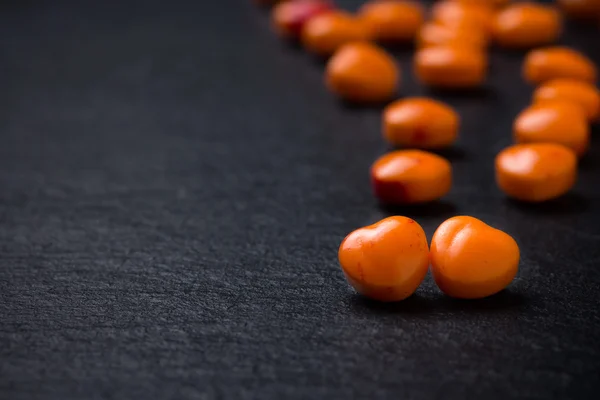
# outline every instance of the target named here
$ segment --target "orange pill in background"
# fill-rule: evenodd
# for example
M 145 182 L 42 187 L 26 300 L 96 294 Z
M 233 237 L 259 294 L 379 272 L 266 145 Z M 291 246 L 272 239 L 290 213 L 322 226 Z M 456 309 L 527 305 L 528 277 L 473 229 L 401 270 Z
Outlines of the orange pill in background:
M 549 101 L 563 100 L 572 102 L 581 106 L 590 122 L 596 122 L 600 117 L 600 90 L 591 84 L 586 82 L 573 79 L 564 78 L 560 78 L 548 81 L 536 89 L 533 95 L 533 103 L 539 103 Z
M 272 22 L 275 29 L 281 36 L 289 38 L 298 38 L 304 25 L 308 20 L 319 14 L 330 11 L 334 8 L 329 2 L 322 0 L 296 0 L 277 4 L 272 11 Z
M 305 48 L 309 51 L 320 56 L 329 56 L 345 44 L 356 41 L 368 41 L 371 37 L 369 29 L 365 23 L 347 12 L 335 11 L 319 14 L 305 23 L 302 29 L 301 36 L 301 40 Z
M 517 273 L 520 259 L 520 252 L 519 247 L 515 240 L 508 234 L 492 227 L 480 220 L 469 216 L 457 216 L 447 220 L 438 227 L 432 238 L 430 255 L 432 275 L 438 287 L 448 296 L 463 299 L 477 299 L 487 297 L 497 293 L 506 288 L 513 280 Z
M 600 15 L 600 1 L 596 0 L 557 0 L 556 2 L 560 10 L 566 15 L 573 18 L 585 20 L 593 19 Z
M 429 263 L 429 250 L 426 236 L 421 226 L 412 219 L 401 216 L 394 216 L 382 220 L 372 225 L 353 231 L 342 241 L 338 254 L 339 262 L 348 282 L 361 294 L 372 299 L 387 302 L 400 301 L 412 295 L 422 282 L 427 272 Z
M 376 103 L 391 100 L 397 93 L 400 81 L 400 70 L 393 57 L 377 46 L 366 42 L 355 42 L 343 46 L 331 57 L 326 67 L 326 83 L 329 89 L 343 99 L 358 103 Z
M 383 131 L 384 137 L 391 145 L 418 148 L 431 149 L 447 147 L 454 143 L 458 134 L 460 118 L 457 112 L 449 106 L 439 101 L 422 97 L 413 97 L 396 101 L 386 107 L 383 113 Z
M 509 196 L 522 201 L 533 202 L 542 202 L 556 198 L 568 192 L 575 184 L 577 173 L 577 158 L 575 153 L 570 149 L 562 145 L 551 143 L 516 144 L 504 150 L 498 154 L 495 161 L 496 181 L 500 189 Z
M 451 27 L 435 22 L 427 22 L 417 31 L 416 42 L 418 48 L 442 46 L 452 46 L 469 47 L 478 50 L 482 50 L 486 48 L 488 44 L 487 36 L 480 30 L 465 29 L 464 27 Z
M 414 73 L 419 80 L 426 85 L 444 89 L 472 88 L 481 86 L 486 79 L 488 62 L 486 54 L 482 51 L 478 51 L 466 46 L 433 46 L 423 48 L 417 51 L 414 60 Z
M 373 0 L 364 4 L 357 15 L 369 26 L 374 39 L 386 42 L 404 42 L 413 40 L 418 30 L 424 22 L 424 8 L 419 4 L 411 1 Z
M 523 66 L 523 75 L 526 81 L 534 84 L 538 84 L 556 78 L 568 78 L 580 80 L 591 83 L 595 83 L 597 78 L 597 68 L 592 60 L 579 51 L 567 47 L 559 46 L 548 47 L 532 50 L 526 55 Z
M 508 4 L 511 0 L 451 0 L 462 4 L 475 5 L 483 6 L 492 8 L 496 8 L 504 6 Z
M 486 6 L 474 4 L 467 4 L 448 0 L 435 3 L 431 9 L 431 14 L 432 20 L 450 27 L 465 27 L 471 30 L 480 30 L 486 33 L 490 33 L 495 14 L 494 10 Z
M 375 161 L 371 168 L 371 181 L 374 193 L 382 204 L 390 205 L 413 204 L 430 202 L 439 199 L 448 193 L 452 184 L 452 166 L 446 159 L 435 154 L 419 150 L 397 150 L 384 155 Z
M 540 102 L 529 107 L 519 114 L 513 125 L 513 132 L 516 143 L 537 143 L 544 142 L 560 144 L 572 149 L 579 156 L 585 153 L 589 145 L 590 130 L 586 116 L 582 108 L 577 104 L 567 101 L 557 101 Z
M 562 24 L 560 16 L 554 7 L 528 2 L 512 4 L 496 14 L 492 26 L 492 35 L 495 42 L 501 46 L 509 48 L 529 48 L 553 43 L 558 39 L 562 32 Z

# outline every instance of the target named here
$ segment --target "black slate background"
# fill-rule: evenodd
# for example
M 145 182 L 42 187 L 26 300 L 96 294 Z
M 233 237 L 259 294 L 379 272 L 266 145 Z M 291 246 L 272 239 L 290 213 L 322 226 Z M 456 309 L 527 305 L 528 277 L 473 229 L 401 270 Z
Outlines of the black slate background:
M 379 133 L 380 110 L 341 105 L 322 87 L 322 63 L 279 41 L 270 31 L 267 13 L 243 1 L 139 1 L 13 0 L 0 3 L 0 399 L 423 399 L 594 398 L 600 387 L 600 310 L 600 132 L 595 131 L 591 151 L 582 163 L 579 182 L 572 194 L 549 205 L 524 206 L 505 199 L 493 182 L 493 156 L 511 142 L 511 120 L 527 104 L 531 89 L 520 78 L 521 53 L 493 52 L 491 77 L 485 90 L 459 95 L 432 93 L 457 107 L 465 122 L 456 148 L 446 153 L 455 167 L 455 186 L 442 204 L 384 211 L 375 204 L 368 183 L 369 164 L 386 150 Z M 347 232 L 386 216 L 395 211 L 417 219 L 430 235 L 445 218 L 459 214 L 474 215 L 515 236 L 522 248 L 521 272 L 509 290 L 486 300 L 466 302 L 444 298 L 429 277 L 414 297 L 396 305 L 381 305 L 361 299 L 345 283 L 337 264 L 337 247 Z M 597 28 L 571 27 L 564 40 L 600 62 Z M 395 51 L 404 66 L 403 95 L 431 94 L 412 80 L 409 49 Z M 341 3 L 356 7 L 359 1 Z

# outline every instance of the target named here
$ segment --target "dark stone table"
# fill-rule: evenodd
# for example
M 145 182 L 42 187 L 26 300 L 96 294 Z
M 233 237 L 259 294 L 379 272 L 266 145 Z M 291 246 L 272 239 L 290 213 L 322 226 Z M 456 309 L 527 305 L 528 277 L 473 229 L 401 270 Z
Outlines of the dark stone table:
M 435 205 L 383 211 L 373 199 L 368 180 L 369 164 L 387 149 L 380 136 L 380 109 L 342 105 L 324 89 L 321 63 L 272 35 L 267 14 L 243 0 L 161 1 L 4 0 L 0 5 L 0 399 L 446 399 L 587 399 L 600 390 L 600 133 L 595 127 L 592 148 L 581 164 L 579 181 L 573 193 L 550 204 L 527 206 L 507 200 L 494 184 L 493 157 L 511 142 L 511 121 L 528 102 L 532 90 L 520 77 L 522 54 L 493 50 L 490 78 L 484 90 L 454 95 L 430 92 L 413 81 L 410 49 L 394 50 L 404 69 L 403 95 L 432 95 L 456 106 L 464 121 L 457 147 L 445 153 L 455 167 L 455 183 L 449 196 Z M 459 214 L 471 214 L 515 236 L 522 248 L 521 272 L 507 291 L 482 301 L 456 301 L 442 296 L 429 277 L 413 297 L 397 305 L 381 305 L 361 299 L 346 285 L 337 263 L 337 248 L 345 233 L 396 212 L 416 218 L 430 235 L 445 218 Z M 599 28 L 571 26 L 562 41 L 583 50 L 600 63 Z

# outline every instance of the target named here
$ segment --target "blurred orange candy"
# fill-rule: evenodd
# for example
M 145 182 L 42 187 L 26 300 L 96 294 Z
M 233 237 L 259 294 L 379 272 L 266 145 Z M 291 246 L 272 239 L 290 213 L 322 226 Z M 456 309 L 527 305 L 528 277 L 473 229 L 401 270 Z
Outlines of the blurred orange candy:
M 489 7 L 500 7 L 504 6 L 510 2 L 512 0 L 451 0 L 462 4 L 475 5 Z
M 494 17 L 494 10 L 486 6 L 475 4 L 467 4 L 454 1 L 446 0 L 434 4 L 431 11 L 432 20 L 450 27 L 464 27 L 472 30 L 477 29 L 487 34 L 491 29 Z
M 560 9 L 567 15 L 574 18 L 581 19 L 593 19 L 600 15 L 600 0 L 557 0 L 557 3 Z
M 424 12 L 423 7 L 419 4 L 411 1 L 377 0 L 371 0 L 362 6 L 358 15 L 370 28 L 374 39 L 389 42 L 397 42 L 410 41 L 414 38 L 419 28 L 424 23 Z
M 530 144 L 520 144 L 512 146 L 499 153 L 495 160 L 496 176 L 496 181 L 501 190 L 509 196 L 522 201 L 533 202 L 540 202 L 550 200 L 558 197 L 569 191 L 575 183 L 577 174 L 577 157 L 572 150 L 559 144 L 551 143 L 532 143 Z
M 537 103 L 524 110 L 514 121 L 513 130 L 514 138 L 517 143 L 537 143 L 542 142 L 557 143 L 572 149 L 578 155 L 582 155 L 588 149 L 590 132 L 586 115 L 580 106 L 572 102 L 555 100 Z
M 365 23 L 347 12 L 339 11 L 333 11 L 320 14 L 309 20 L 304 26 L 301 33 L 301 39 L 303 44 L 307 50 L 321 56 L 329 56 L 342 46 L 347 43 L 355 41 L 368 40 L 371 38 L 370 31 Z
M 392 99 L 398 91 L 400 80 L 400 70 L 393 57 L 382 49 L 372 44 L 365 42 L 356 42 L 344 45 L 330 59 L 326 68 L 326 83 L 330 90 L 342 98 L 351 101 L 361 103 L 383 102 Z
M 418 48 L 446 45 L 470 47 L 477 50 L 482 50 L 486 48 L 488 44 L 487 34 L 477 29 L 474 30 L 463 27 L 451 27 L 435 22 L 426 22 L 419 30 L 417 34 L 416 42 Z
M 342 269 L 348 281 L 358 292 L 367 297 L 377 300 L 387 302 L 403 300 L 413 294 L 422 282 L 427 272 L 429 264 L 429 249 L 426 236 L 421 226 L 412 219 L 400 216 L 394 216 L 382 220 L 372 225 L 358 229 L 349 234 L 341 243 L 338 253 L 338 258 Z
M 456 139 L 458 133 L 460 118 L 456 111 L 446 104 L 432 99 L 421 97 L 413 97 L 396 101 L 385 108 L 383 115 L 383 130 L 385 139 L 394 146 L 403 146 L 417 148 L 441 148 L 451 145 Z
M 465 299 L 474 299 L 483 298 L 499 292 L 508 286 L 516 276 L 520 259 L 520 253 L 519 246 L 511 236 L 504 232 L 494 228 L 475 218 L 467 216 L 458 216 L 449 219 L 440 225 L 433 235 L 430 254 L 432 275 L 439 288 L 448 296 Z
M 591 83 L 595 83 L 597 78 L 597 68 L 592 60 L 580 52 L 567 47 L 557 46 L 532 50 L 526 55 L 523 67 L 523 74 L 525 79 L 531 83 L 538 84 L 551 79 L 560 78 L 568 78 L 580 80 Z
M 272 14 L 272 18 L 275 29 L 281 36 L 295 38 L 299 36 L 304 25 L 308 20 L 319 14 L 332 10 L 332 6 L 327 1 L 321 0 L 296 0 L 281 3 L 274 7 Z
M 397 150 L 384 155 L 375 161 L 371 168 L 371 180 L 374 193 L 381 203 L 393 205 L 425 203 L 439 199 L 448 193 L 452 184 L 452 166 L 446 159 L 435 154 L 419 150 Z
M 594 86 L 586 82 L 567 78 L 560 78 L 546 82 L 535 90 L 533 97 L 534 103 L 540 103 L 546 101 L 564 100 L 572 102 L 581 106 L 590 122 L 594 122 L 598 120 L 600 116 L 600 91 Z
M 504 9 L 496 14 L 492 27 L 492 34 L 495 41 L 500 45 L 504 47 L 515 48 L 526 48 L 549 44 L 555 42 L 559 37 L 562 31 L 562 22 L 559 14 L 553 7 L 529 2 L 524 2 L 508 6 Z
M 417 51 L 414 60 L 414 70 L 415 74 L 420 81 L 428 86 L 448 89 L 467 88 L 471 88 L 480 86 L 484 83 L 487 73 L 487 57 L 485 53 L 466 46 L 452 46 L 435 46 L 423 48 Z

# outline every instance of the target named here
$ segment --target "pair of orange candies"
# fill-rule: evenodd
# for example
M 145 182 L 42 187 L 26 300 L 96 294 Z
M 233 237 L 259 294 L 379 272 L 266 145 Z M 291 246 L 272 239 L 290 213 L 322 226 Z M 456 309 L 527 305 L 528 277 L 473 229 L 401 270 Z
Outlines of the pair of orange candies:
M 391 302 L 405 299 L 414 293 L 425 278 L 430 265 L 433 278 L 440 289 L 448 296 L 465 299 L 483 298 L 499 292 L 508 286 L 517 274 L 520 257 L 519 247 L 513 238 L 506 233 L 494 228 L 475 218 L 467 216 L 459 216 L 448 219 L 440 225 L 433 235 L 430 249 L 424 231 L 420 225 L 410 218 L 399 216 L 394 216 L 350 233 L 343 241 L 339 249 L 339 261 L 348 282 L 362 295 L 380 301 Z

